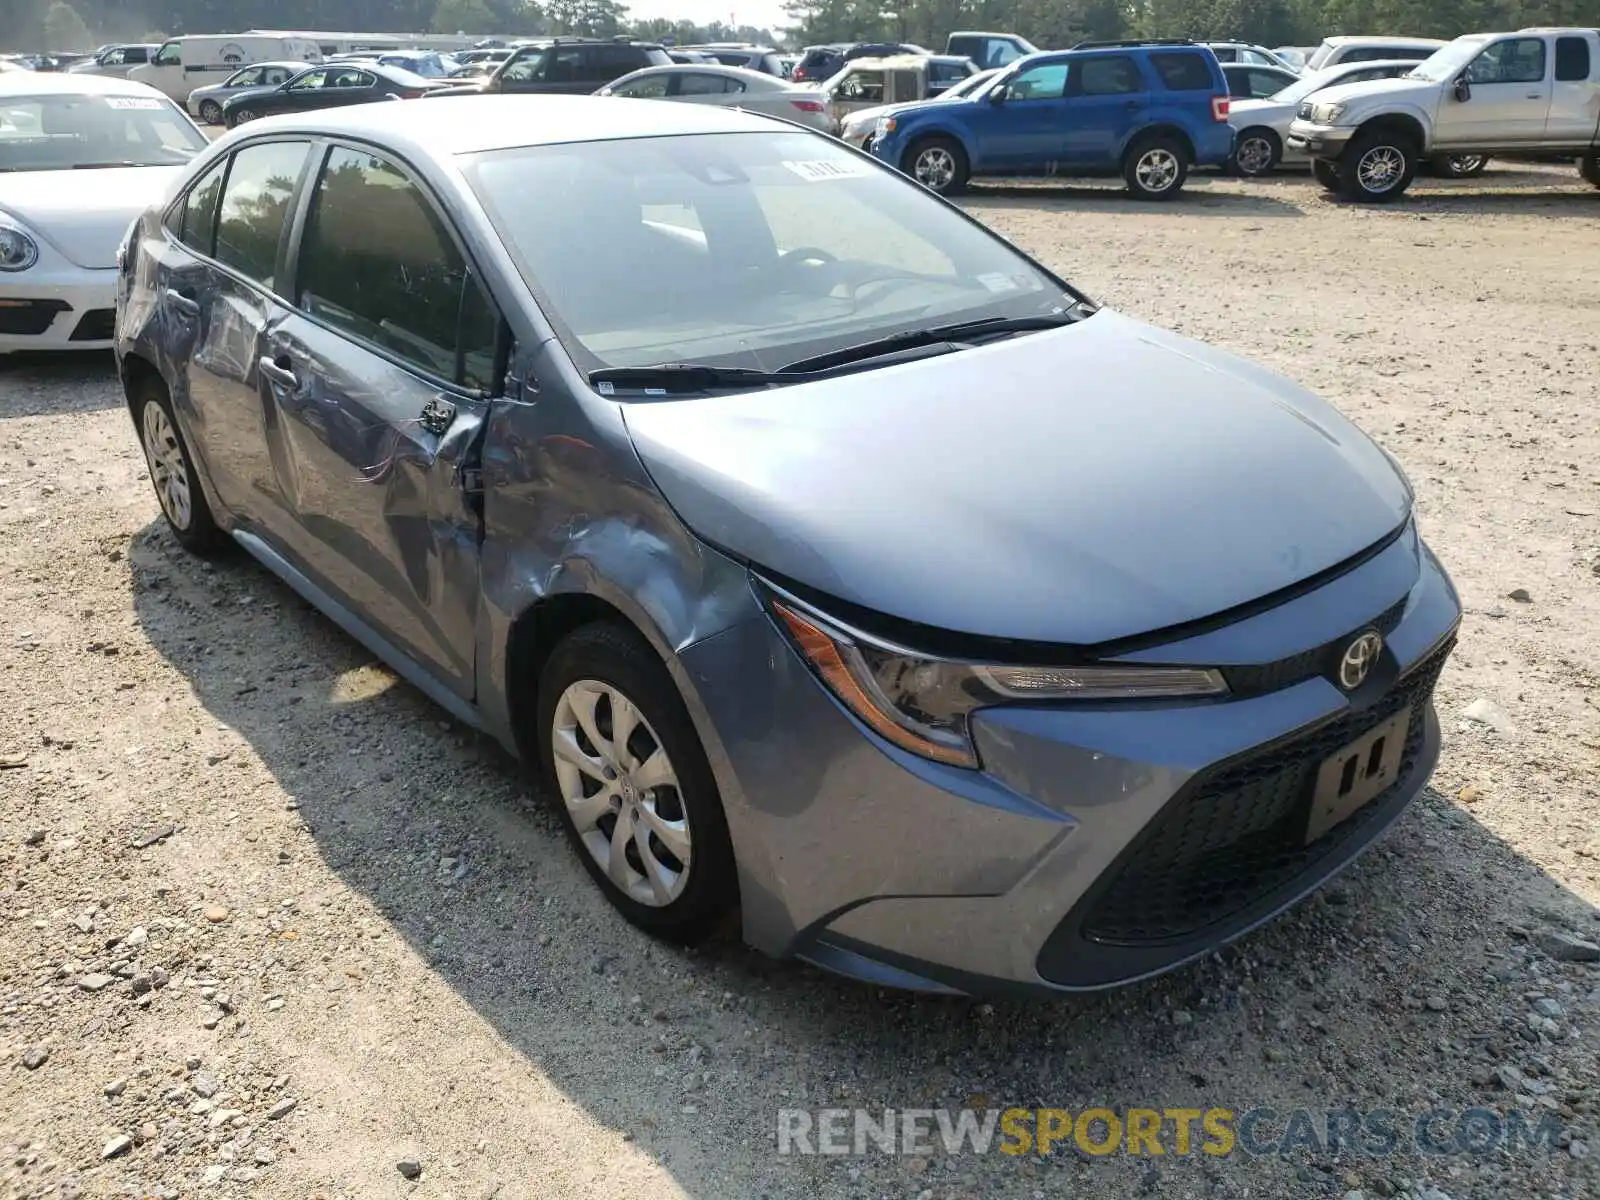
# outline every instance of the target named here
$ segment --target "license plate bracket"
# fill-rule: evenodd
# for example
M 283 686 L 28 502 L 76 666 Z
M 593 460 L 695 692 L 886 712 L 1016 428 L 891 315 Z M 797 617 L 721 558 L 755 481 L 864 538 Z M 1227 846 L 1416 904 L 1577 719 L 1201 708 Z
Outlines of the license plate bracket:
M 1401 766 L 1412 713 L 1409 707 L 1348 744 L 1322 762 L 1317 774 L 1305 836 L 1306 843 L 1313 842 L 1347 819 L 1395 783 Z

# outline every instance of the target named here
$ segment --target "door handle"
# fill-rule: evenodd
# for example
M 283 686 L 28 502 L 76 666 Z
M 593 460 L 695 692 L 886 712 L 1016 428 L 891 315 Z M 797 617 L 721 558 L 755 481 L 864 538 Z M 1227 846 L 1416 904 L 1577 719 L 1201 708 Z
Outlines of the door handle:
M 1535 92 L 1526 94 L 1526 98 L 1534 100 L 1544 99 L 1542 92 Z
M 164 299 L 174 308 L 185 315 L 196 316 L 200 313 L 200 306 L 197 300 L 191 295 L 177 289 L 169 288 L 164 291 Z
M 264 377 L 282 386 L 293 388 L 298 386 L 298 379 L 293 370 L 269 356 L 262 356 L 258 361 L 258 369 Z M 284 357 L 283 362 L 289 361 Z

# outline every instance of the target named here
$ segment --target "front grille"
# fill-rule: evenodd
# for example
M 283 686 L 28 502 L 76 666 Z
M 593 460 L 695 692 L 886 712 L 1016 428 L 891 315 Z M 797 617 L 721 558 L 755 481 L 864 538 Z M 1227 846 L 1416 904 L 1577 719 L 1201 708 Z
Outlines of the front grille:
M 69 341 L 98 341 L 109 340 L 114 336 L 115 318 L 115 309 L 104 308 L 87 311 L 82 317 L 69 337 Z
M 1223 922 L 1336 853 L 1386 807 L 1385 800 L 1399 789 L 1409 787 L 1423 748 L 1428 702 L 1453 643 L 1451 639 L 1409 670 L 1383 698 L 1360 712 L 1348 714 L 1198 777 L 1155 817 L 1123 857 L 1110 881 L 1092 897 L 1080 927 L 1083 936 L 1093 941 L 1126 945 L 1180 940 Z M 1331 755 L 1408 707 L 1412 713 L 1399 778 L 1392 787 L 1310 845 L 1303 842 L 1318 767 Z
M 44 300 L 6 301 L 0 304 L 0 334 L 20 336 L 34 336 L 42 334 L 50 327 L 58 313 L 70 310 L 70 306 L 62 300 Z
M 1405 610 L 1406 598 L 1402 598 L 1374 620 L 1322 645 L 1281 660 L 1266 664 L 1222 668 L 1232 696 L 1239 698 L 1275 691 L 1320 675 L 1337 684 L 1336 671 L 1341 656 L 1355 634 L 1366 628 L 1375 628 L 1386 637 L 1398 626 Z

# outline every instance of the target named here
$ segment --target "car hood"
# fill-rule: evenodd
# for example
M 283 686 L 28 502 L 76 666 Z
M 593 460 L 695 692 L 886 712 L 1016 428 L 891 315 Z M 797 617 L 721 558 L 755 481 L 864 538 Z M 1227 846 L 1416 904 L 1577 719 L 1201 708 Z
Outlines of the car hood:
M 1292 103 L 1277 102 L 1270 99 L 1245 99 L 1233 101 L 1230 106 L 1229 121 L 1235 128 L 1242 129 L 1249 125 L 1269 124 L 1275 121 L 1292 118 L 1298 106 Z
M 24 172 L 0 175 L 0 213 L 14 217 L 77 266 L 89 269 L 114 269 L 117 250 L 134 219 L 162 197 L 183 166 L 154 166 L 146 167 Z
M 475 95 L 484 94 L 488 89 L 486 80 L 469 84 L 452 83 L 430 90 L 426 93 L 426 97 L 442 97 Z
M 1440 85 L 1429 81 L 1399 77 L 1334 85 L 1314 93 L 1306 99 L 1311 103 L 1326 104 L 1358 102 L 1368 98 L 1380 97 L 1386 100 L 1407 100 L 1418 101 L 1438 91 Z
M 1292 383 L 1236 357 L 1105 310 L 1076 325 L 844 377 L 760 392 L 627 405 L 623 412 L 637 451 L 667 500 L 696 534 L 759 567 L 866 609 L 953 632 L 1078 645 L 1101 643 L 1205 618 L 1297 584 L 1362 552 L 1402 525 L 1410 509 L 1410 488 L 1382 450 L 1326 403 Z
M 947 100 L 937 97 L 932 97 L 924 100 L 910 101 L 856 110 L 847 115 L 844 123 L 858 126 L 864 123 L 871 123 L 884 116 L 895 115 L 913 109 L 935 104 L 944 105 L 960 103 L 968 98 L 958 96 Z

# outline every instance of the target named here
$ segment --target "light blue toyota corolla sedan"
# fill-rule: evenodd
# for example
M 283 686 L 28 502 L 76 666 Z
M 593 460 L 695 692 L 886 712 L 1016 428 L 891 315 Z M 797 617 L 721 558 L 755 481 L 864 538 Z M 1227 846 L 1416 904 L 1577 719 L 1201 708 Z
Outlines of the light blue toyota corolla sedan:
M 1102 308 L 954 207 L 832 138 L 734 110 L 611 99 L 486 97 L 326 111 L 253 123 L 204 151 L 123 246 L 116 335 L 121 375 L 159 503 L 176 539 L 199 554 L 238 544 L 461 721 L 490 733 L 537 770 L 601 896 L 650 934 L 692 942 L 738 918 L 748 943 L 881 985 L 969 993 L 1090 989 L 1137 980 L 1218 948 L 1308 894 L 1380 836 L 1424 785 L 1440 750 L 1432 694 L 1460 619 L 1453 585 L 1415 530 L 1410 486 L 1393 460 L 1324 401 L 1249 363 Z

